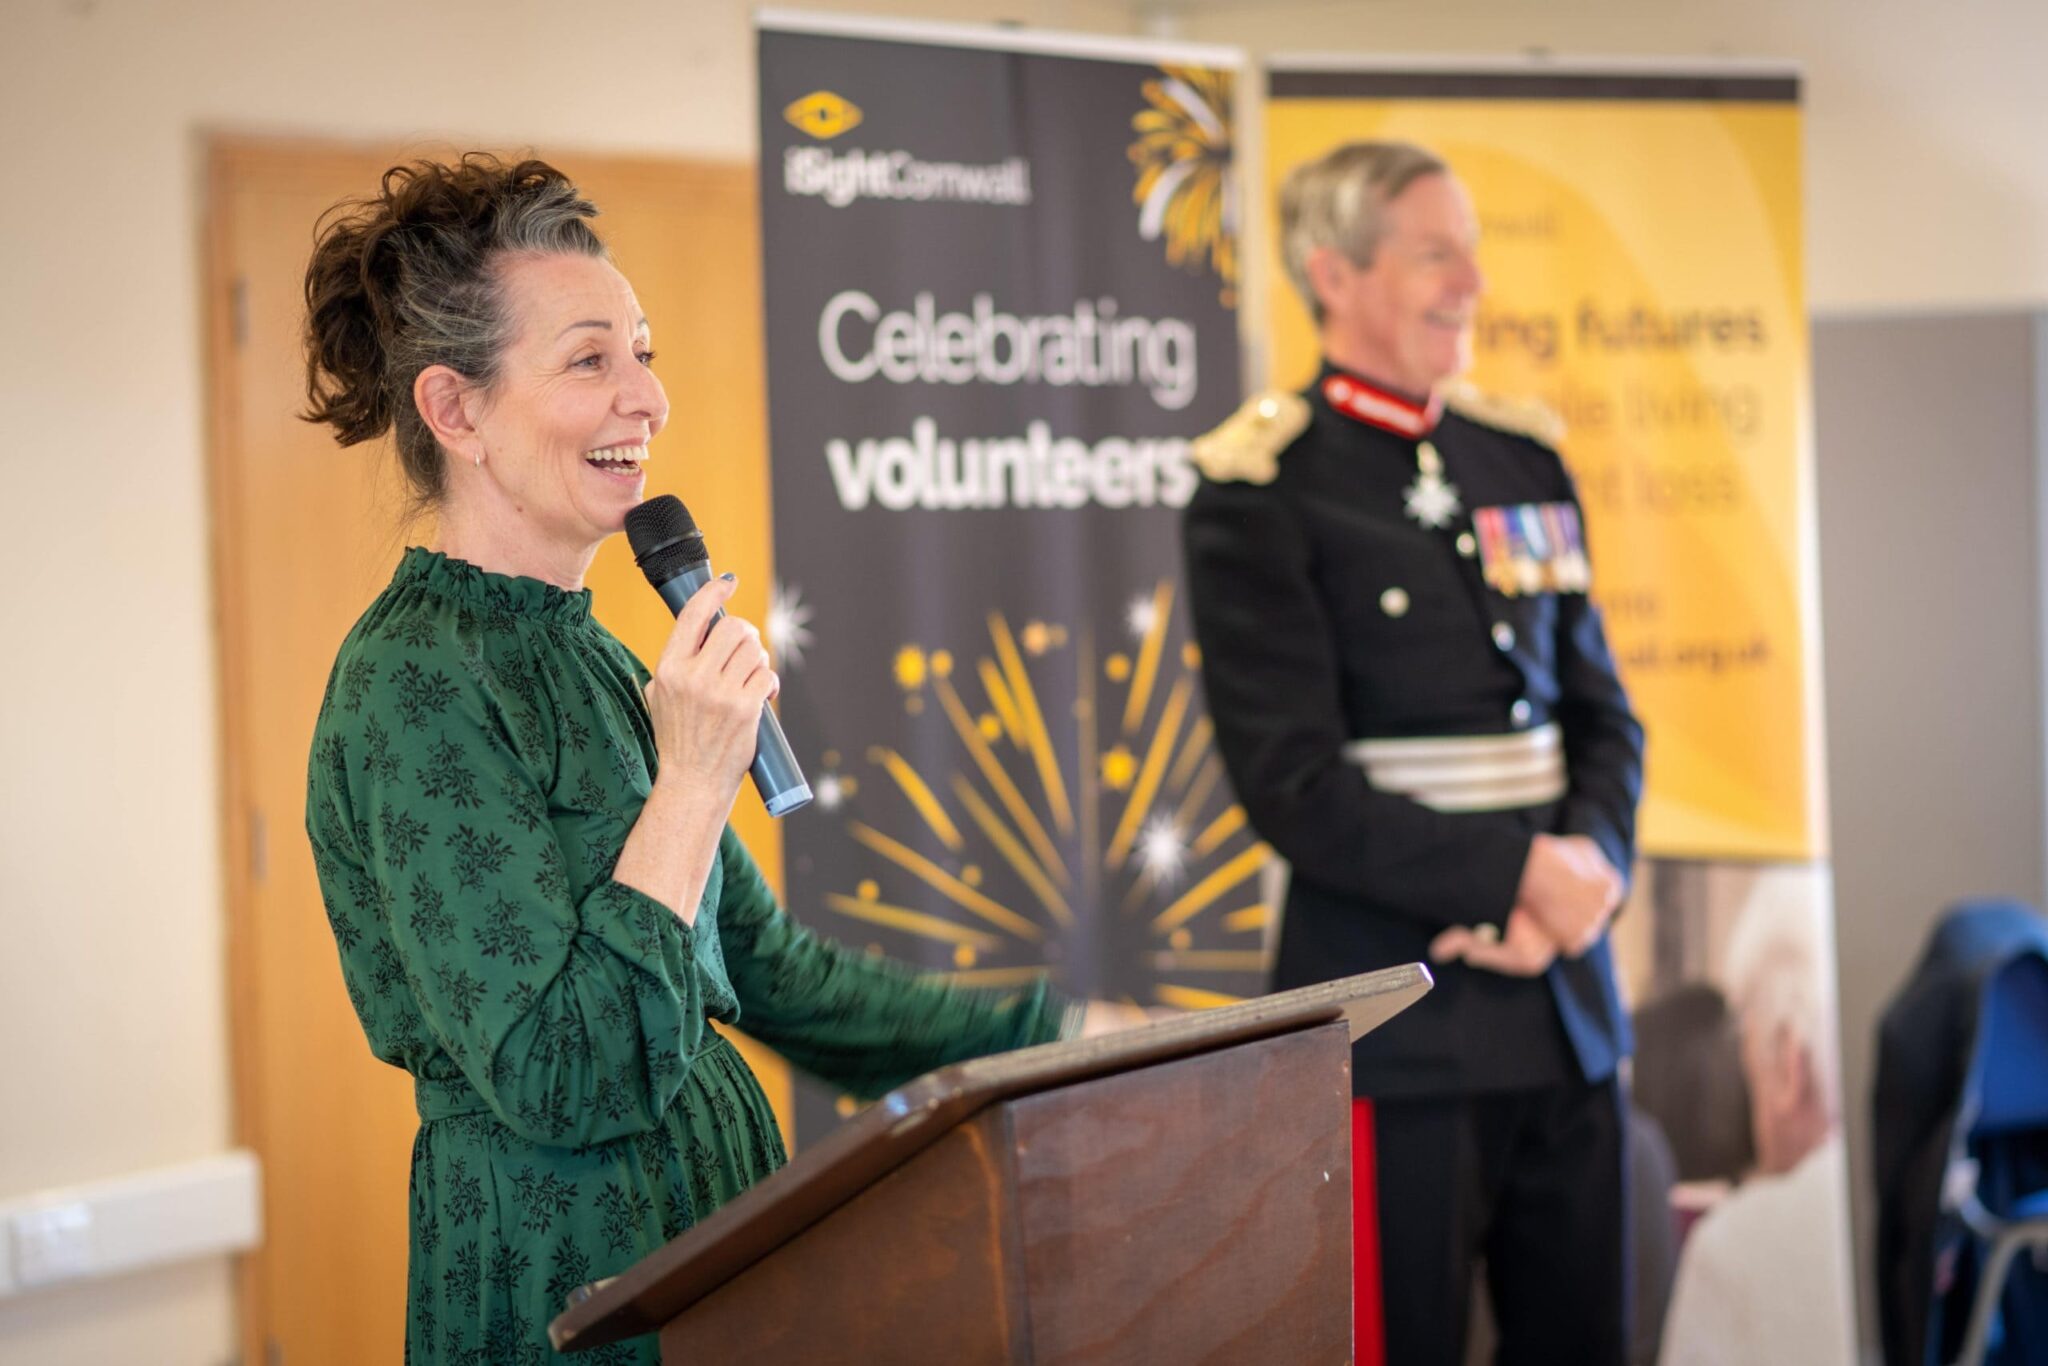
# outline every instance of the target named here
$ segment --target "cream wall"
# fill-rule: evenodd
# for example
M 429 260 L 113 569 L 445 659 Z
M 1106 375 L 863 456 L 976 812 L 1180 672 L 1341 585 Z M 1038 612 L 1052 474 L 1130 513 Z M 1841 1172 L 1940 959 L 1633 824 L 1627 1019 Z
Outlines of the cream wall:
M 0 709 L 0 1198 L 206 1155 L 230 1143 L 198 286 L 203 135 L 212 129 L 383 139 L 415 137 L 740 158 L 752 152 L 752 55 L 746 7 L 731 0 L 621 0 L 596 8 L 506 0 L 362 0 L 345 7 L 291 0 L 10 0 L 0 7 L 0 160 L 13 194 L 0 222 L 0 411 L 6 425 L 9 496 L 0 500 L 0 572 L 8 583 Z M 1821 310 L 2048 301 L 2048 162 L 2033 140 L 2048 120 L 2048 93 L 2028 61 L 2048 48 L 2048 10 L 2032 0 L 1937 6 L 1889 0 L 1726 0 L 1713 8 L 1652 0 L 1585 0 L 1568 8 L 1499 0 L 1363 0 L 1354 4 L 1196 6 L 1176 35 L 1271 50 L 1508 51 L 1534 44 L 1578 52 L 1734 53 L 1799 58 L 1808 67 L 1811 290 Z M 232 1286 L 224 1261 L 140 1274 L 101 1295 L 91 1286 L 0 1301 L 0 1360 L 42 1363 L 120 1360 L 219 1366 L 232 1351 Z M 866 6 L 810 0 L 810 6 L 1120 32 L 1145 23 L 1137 7 L 1077 1 L 889 0 Z
M 1534 49 L 1570 54 L 1762 57 L 1797 61 L 1806 72 L 1809 301 L 1817 313 L 1884 309 L 1949 310 L 2048 301 L 2048 156 L 2040 141 L 2048 106 L 2041 59 L 2048 53 L 2048 6 L 2033 0 L 1735 0 L 1704 4 L 1665 0 L 1573 0 L 1566 4 L 1507 0 L 1187 0 L 1171 30 L 1180 38 L 1243 45 L 1255 54 L 1340 52 L 1509 54 Z

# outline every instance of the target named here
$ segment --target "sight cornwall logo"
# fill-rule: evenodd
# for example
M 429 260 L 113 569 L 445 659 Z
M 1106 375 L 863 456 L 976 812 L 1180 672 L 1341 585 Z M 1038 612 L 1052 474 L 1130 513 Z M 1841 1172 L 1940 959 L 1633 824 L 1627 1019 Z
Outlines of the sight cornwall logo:
M 813 92 L 789 104 L 783 111 L 785 120 L 799 130 L 821 140 L 831 140 L 851 130 L 863 121 L 863 110 L 834 92 L 820 90 Z

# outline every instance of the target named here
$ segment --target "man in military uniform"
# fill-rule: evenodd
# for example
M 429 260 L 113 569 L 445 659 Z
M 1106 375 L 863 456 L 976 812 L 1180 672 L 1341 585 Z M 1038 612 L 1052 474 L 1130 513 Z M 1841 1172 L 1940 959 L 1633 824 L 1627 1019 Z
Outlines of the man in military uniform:
M 1472 203 L 1444 162 L 1410 144 L 1356 143 L 1294 171 L 1281 192 L 1282 250 L 1292 280 L 1317 317 L 1325 363 L 1305 392 L 1262 394 L 1194 447 L 1204 477 L 1183 524 L 1190 600 L 1216 739 L 1252 825 L 1291 866 L 1274 976 L 1282 988 L 1428 958 L 1438 984 L 1418 1005 L 1362 1041 L 1355 1054 L 1360 1302 L 1366 1329 L 1377 1263 L 1386 1359 L 1398 1366 L 1461 1363 L 1475 1269 L 1483 1261 L 1504 1363 L 1620 1364 L 1624 1353 L 1624 1132 L 1617 1069 L 1630 1044 L 1605 931 L 1632 859 L 1643 744 L 1591 601 L 1580 512 L 1572 482 L 1541 425 L 1461 391 L 1481 285 Z M 1359 1361 L 1376 1359 L 1362 1330 Z

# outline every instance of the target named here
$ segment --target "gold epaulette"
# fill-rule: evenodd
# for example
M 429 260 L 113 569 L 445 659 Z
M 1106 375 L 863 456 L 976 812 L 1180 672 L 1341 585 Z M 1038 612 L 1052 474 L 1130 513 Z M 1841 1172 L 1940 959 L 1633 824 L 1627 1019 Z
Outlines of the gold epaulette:
M 1566 433 L 1563 419 L 1546 404 L 1534 399 L 1512 398 L 1490 394 L 1465 381 L 1459 381 L 1447 387 L 1444 393 L 1446 406 L 1464 417 L 1482 424 L 1528 437 L 1555 450 L 1562 446 Z
M 1312 414 L 1308 402 L 1299 395 L 1285 390 L 1269 390 L 1253 396 L 1220 425 L 1192 441 L 1189 456 L 1205 476 L 1215 482 L 1271 483 L 1278 475 L 1278 456 L 1307 428 Z

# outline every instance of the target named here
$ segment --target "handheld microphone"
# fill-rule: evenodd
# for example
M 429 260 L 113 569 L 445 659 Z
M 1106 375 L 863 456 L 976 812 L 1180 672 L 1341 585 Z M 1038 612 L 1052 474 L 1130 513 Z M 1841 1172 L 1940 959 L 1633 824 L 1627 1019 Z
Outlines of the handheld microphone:
M 701 532 L 683 503 L 672 495 L 661 495 L 632 508 L 625 520 L 625 529 L 639 567 L 670 609 L 678 616 L 690 597 L 711 580 L 712 570 Z M 757 752 L 749 772 L 771 816 L 781 817 L 811 802 L 812 792 L 802 774 L 772 708 L 764 704 L 757 737 Z

